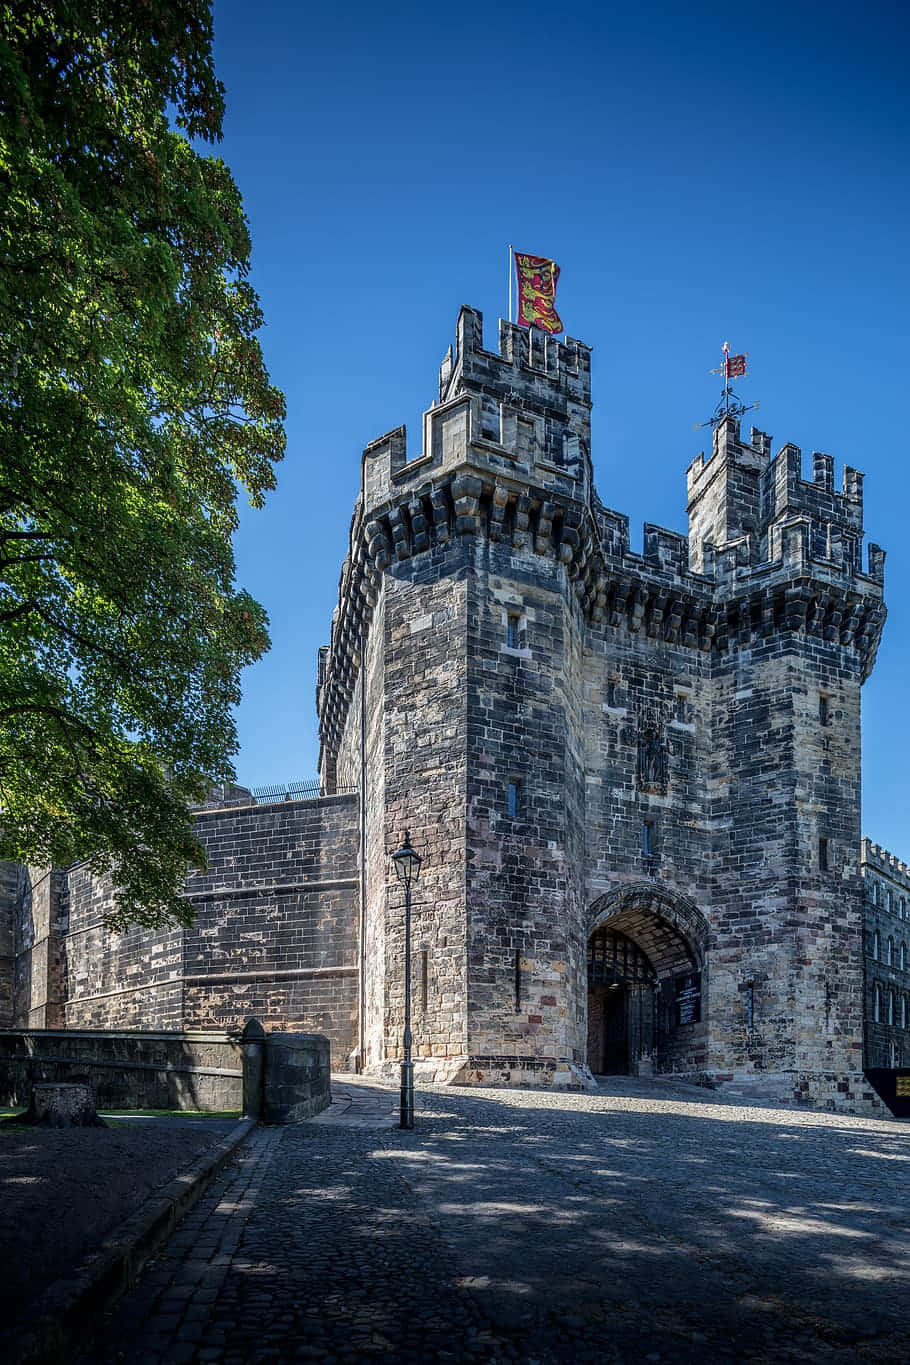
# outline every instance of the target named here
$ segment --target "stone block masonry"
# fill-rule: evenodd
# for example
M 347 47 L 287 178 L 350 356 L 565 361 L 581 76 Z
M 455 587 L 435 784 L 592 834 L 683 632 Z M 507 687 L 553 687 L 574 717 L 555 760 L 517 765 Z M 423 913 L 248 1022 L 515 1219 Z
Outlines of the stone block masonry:
M 248 1017 L 257 1016 L 268 1030 L 325 1034 L 331 1037 L 336 1065 L 343 1065 L 357 1044 L 358 962 L 357 913 L 358 890 L 357 797 L 340 795 L 325 799 L 230 807 L 199 812 L 199 830 L 208 854 L 208 871 L 189 878 L 187 893 L 197 911 L 193 926 L 155 931 L 135 928 L 113 935 L 104 927 L 104 914 L 115 893 L 107 878 L 95 878 L 84 864 L 51 875 L 22 871 L 7 919 L 14 927 L 16 991 L 10 1025 L 81 1029 L 240 1030 Z
M 10 1027 L 14 1019 L 14 972 L 15 966 L 14 919 L 13 908 L 17 902 L 20 870 L 17 864 L 0 861 L 0 1028 Z
M 867 838 L 862 845 L 862 871 L 864 894 L 864 1010 L 866 1033 L 866 1066 L 871 1070 L 910 1071 L 910 866 Z
M 11 882 L 0 877 L 0 988 L 13 960 L 14 1018 L 79 1027 L 229 1028 L 257 1015 L 268 1029 L 326 1033 L 336 1064 L 383 1072 L 399 1062 L 404 1026 L 404 902 L 389 861 L 407 829 L 424 860 L 413 903 L 411 1019 L 418 1080 L 590 1087 L 592 1064 L 606 1072 L 673 1073 L 789 1103 L 876 1110 L 863 1073 L 864 1052 L 895 1067 L 905 1059 L 903 966 L 886 963 L 889 911 L 864 897 L 860 866 L 860 688 L 872 669 L 885 616 L 883 550 L 863 543 L 863 475 L 848 466 L 837 489 L 832 456 L 815 451 L 806 480 L 800 450 L 724 417 L 687 471 L 688 536 L 646 524 L 641 555 L 631 551 L 628 520 L 597 497 L 591 458 L 591 350 L 501 321 L 497 350 L 485 349 L 481 314 L 463 307 L 415 453 L 400 427 L 366 446 L 329 642 L 318 654 L 317 687 L 321 790 L 353 794 L 253 807 L 236 788 L 198 816 L 211 867 L 187 886 L 198 916 L 191 930 L 109 937 L 102 927 L 108 888 L 81 869 L 18 876 L 12 936 L 2 925 Z M 867 848 L 866 863 L 902 886 L 904 873 Z
M 630 552 L 628 519 L 602 505 L 594 489 L 590 450 L 590 350 L 501 322 L 498 353 L 484 348 L 481 315 L 465 307 L 439 374 L 439 398 L 424 416 L 422 449 L 410 457 L 401 428 L 367 446 L 330 642 L 319 656 L 321 779 L 359 785 L 369 873 L 365 886 L 363 1058 L 368 1069 L 395 1062 L 402 1032 L 401 919 L 387 861 L 407 825 L 425 858 L 426 906 L 416 930 L 416 1041 L 428 1076 L 481 1082 L 590 1084 L 589 1057 L 614 1070 L 679 1072 L 791 1102 L 863 1108 L 862 888 L 859 873 L 859 691 L 872 666 L 882 625 L 883 553 L 873 544 L 863 564 L 862 475 L 849 467 L 837 492 L 831 456 L 816 453 L 808 482 L 796 446 L 772 454 L 771 437 L 725 418 L 688 471 L 689 536 L 646 524 L 642 555 Z

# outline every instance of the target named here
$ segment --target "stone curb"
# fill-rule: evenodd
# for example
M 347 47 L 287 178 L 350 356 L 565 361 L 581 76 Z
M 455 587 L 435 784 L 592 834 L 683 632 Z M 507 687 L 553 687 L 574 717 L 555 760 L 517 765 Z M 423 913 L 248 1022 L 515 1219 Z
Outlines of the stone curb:
M 139 1210 L 121 1223 L 101 1244 L 101 1248 L 82 1261 L 73 1274 L 52 1284 L 35 1305 L 36 1324 L 11 1339 L 5 1365 L 63 1365 L 87 1341 L 92 1331 L 100 1325 L 102 1315 L 137 1279 L 148 1260 L 159 1249 L 256 1126 L 256 1119 L 243 1119 L 220 1142 L 200 1156 L 187 1170 L 143 1203 Z

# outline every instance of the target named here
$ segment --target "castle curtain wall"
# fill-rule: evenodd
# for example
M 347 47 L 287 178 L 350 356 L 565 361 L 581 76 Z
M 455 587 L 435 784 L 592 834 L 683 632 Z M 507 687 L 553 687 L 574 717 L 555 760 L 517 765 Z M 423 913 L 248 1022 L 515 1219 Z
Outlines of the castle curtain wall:
M 357 1045 L 357 916 L 358 894 L 357 797 L 349 794 L 317 800 L 243 806 L 201 813 L 197 823 L 210 860 L 207 872 L 191 877 L 187 889 L 198 916 L 184 936 L 184 1027 L 237 1027 L 254 1015 L 269 1029 L 323 1033 L 332 1039 L 334 1065 L 344 1067 Z
M 114 890 L 108 878 L 94 876 L 85 864 L 70 869 L 66 877 L 69 907 L 69 930 L 66 937 L 67 987 L 62 1005 L 66 1027 L 77 1029 L 108 1029 L 181 1030 L 184 1026 L 183 973 L 183 929 L 151 930 L 134 927 L 122 934 L 113 934 L 104 927 L 104 914 L 114 905 Z
M 197 825 L 210 859 L 207 872 L 190 877 L 187 893 L 197 912 L 192 927 L 110 933 L 102 922 L 115 892 L 106 878 L 94 877 L 84 864 L 20 887 L 16 911 L 17 943 L 14 1025 L 35 1027 L 180 1029 L 239 1028 L 254 1014 L 270 1029 L 325 1033 L 332 1041 L 334 1064 L 343 1068 L 357 1045 L 358 989 L 357 907 L 359 902 L 357 797 L 349 794 L 319 800 L 233 807 L 200 812 Z

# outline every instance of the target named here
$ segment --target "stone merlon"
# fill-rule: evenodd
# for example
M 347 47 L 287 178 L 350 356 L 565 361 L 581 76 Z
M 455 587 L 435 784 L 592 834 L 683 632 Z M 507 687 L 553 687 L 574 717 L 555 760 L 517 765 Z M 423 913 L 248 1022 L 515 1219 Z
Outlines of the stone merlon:
M 481 313 L 465 306 L 459 314 L 455 349 L 450 347 L 440 369 L 439 398 L 423 416 L 422 450 L 410 460 L 403 426 L 373 441 L 362 454 L 362 489 L 354 513 L 330 644 L 320 657 L 317 693 L 323 751 L 336 750 L 360 665 L 360 638 L 377 599 L 381 578 L 391 567 L 470 535 L 556 560 L 563 568 L 588 621 L 678 640 L 697 650 L 727 650 L 769 631 L 794 630 L 820 633 L 860 652 L 864 676 L 871 669 L 885 614 L 882 599 L 884 551 L 870 544 L 866 570 L 862 564 L 862 475 L 847 467 L 841 492 L 834 492 L 832 457 L 815 454 L 813 482 L 802 480 L 799 449 L 789 444 L 772 458 L 770 436 L 754 429 L 745 445 L 737 422 L 729 417 L 715 430 L 712 458 L 697 457 L 688 469 L 689 537 L 646 523 L 642 555 L 630 552 L 628 518 L 603 506 L 594 489 L 590 447 L 590 348 L 573 339 L 563 342 L 500 320 L 498 354 L 484 349 Z

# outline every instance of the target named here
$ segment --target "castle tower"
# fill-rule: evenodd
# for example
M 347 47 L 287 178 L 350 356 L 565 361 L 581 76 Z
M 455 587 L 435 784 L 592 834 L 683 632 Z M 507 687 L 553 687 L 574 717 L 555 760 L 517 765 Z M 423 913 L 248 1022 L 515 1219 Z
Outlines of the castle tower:
M 436 1079 L 579 1084 L 595 1069 L 656 1070 L 708 1075 L 785 1097 L 858 1104 L 862 1040 L 859 848 L 859 685 L 871 667 L 883 617 L 881 552 L 871 546 L 868 572 L 861 571 L 861 476 L 848 469 L 842 493 L 834 493 L 831 458 L 816 455 L 814 483 L 804 483 L 793 446 L 771 459 L 770 439 L 758 432 L 745 445 L 732 419 L 718 427 L 712 458 L 689 468 L 690 537 L 646 525 L 643 555 L 630 553 L 627 519 L 603 507 L 593 489 L 590 455 L 590 351 L 501 322 L 498 354 L 484 349 L 480 314 L 465 308 L 440 373 L 439 399 L 424 416 L 422 451 L 408 461 L 402 429 L 367 447 L 330 644 L 321 654 L 317 693 L 323 782 L 359 788 L 365 874 L 361 910 L 361 1065 L 376 1069 L 400 1055 L 404 915 L 388 859 L 407 826 L 424 860 L 414 905 L 413 976 L 415 1055 Z

